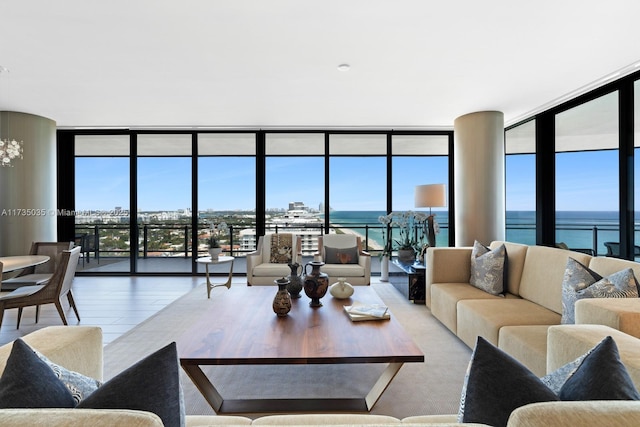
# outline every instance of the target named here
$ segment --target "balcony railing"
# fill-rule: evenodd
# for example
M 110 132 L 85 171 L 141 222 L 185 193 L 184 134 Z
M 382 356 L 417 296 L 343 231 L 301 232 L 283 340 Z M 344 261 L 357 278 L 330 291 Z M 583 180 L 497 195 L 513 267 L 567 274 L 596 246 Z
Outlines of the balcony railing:
M 191 237 L 191 225 L 180 223 L 165 223 L 163 224 L 141 224 L 138 238 L 139 250 L 138 255 L 143 258 L 176 256 L 189 258 L 193 251 L 193 243 Z M 588 249 L 597 255 L 605 255 L 607 251 L 604 242 L 618 242 L 619 227 L 608 224 L 584 225 L 558 224 L 556 228 L 557 242 L 563 242 L 572 249 Z M 95 223 L 90 225 L 80 224 L 76 225 L 76 234 L 95 234 L 98 238 L 98 250 L 101 256 L 128 257 L 130 253 L 129 224 Z M 380 233 L 384 226 L 377 224 L 350 224 L 329 227 L 335 229 L 348 229 L 360 235 L 364 246 L 373 254 L 377 254 L 381 248 L 379 242 L 371 237 L 372 233 Z M 257 236 L 249 247 L 241 248 L 240 231 L 253 228 L 245 225 L 239 226 L 229 224 L 228 236 L 222 239 L 222 244 L 225 248 L 225 252 L 233 256 L 244 256 L 255 249 Z M 507 224 L 506 240 L 527 244 L 535 244 L 536 224 Z M 300 231 L 300 226 L 268 225 L 267 232 Z M 438 246 L 446 246 L 448 242 L 448 226 L 443 225 L 437 238 Z M 323 225 L 305 227 L 305 229 L 321 234 L 329 230 Z M 206 251 L 205 239 L 201 238 L 197 246 L 199 254 L 204 255 Z M 208 225 L 198 226 L 198 235 L 205 235 Z M 640 242 L 640 227 L 636 224 L 635 231 L 636 242 Z M 315 251 L 316 247 L 307 248 L 307 256 Z

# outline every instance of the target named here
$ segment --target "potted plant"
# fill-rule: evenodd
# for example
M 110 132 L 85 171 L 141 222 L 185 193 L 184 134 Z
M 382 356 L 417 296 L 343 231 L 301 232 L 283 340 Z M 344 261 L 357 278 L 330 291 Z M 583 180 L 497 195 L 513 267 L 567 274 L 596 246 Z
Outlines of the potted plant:
M 399 231 L 399 238 L 395 240 L 398 247 L 398 261 L 404 264 L 414 264 L 416 257 L 416 253 L 422 250 L 424 239 L 426 235 L 426 222 L 428 217 L 425 213 L 410 211 L 406 211 L 399 213 L 392 213 L 393 220 L 391 225 L 397 227 Z
M 218 260 L 219 256 L 222 251 L 220 243 L 220 236 L 226 233 L 228 229 L 225 222 L 220 222 L 217 227 L 213 226 L 210 230 L 210 234 L 207 240 L 208 246 L 209 246 L 208 251 L 210 255 L 212 260 Z

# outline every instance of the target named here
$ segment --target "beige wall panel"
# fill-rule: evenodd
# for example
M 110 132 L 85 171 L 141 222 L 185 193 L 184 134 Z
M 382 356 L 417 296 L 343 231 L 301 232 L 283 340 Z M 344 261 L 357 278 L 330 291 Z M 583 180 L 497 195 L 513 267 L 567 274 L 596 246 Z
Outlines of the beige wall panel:
M 14 112 L 0 112 L 0 137 L 23 140 L 23 159 L 16 159 L 14 167 L 0 167 L 0 256 L 28 254 L 32 241 L 56 241 L 57 231 L 57 219 L 55 214 L 57 205 L 56 188 L 56 123 L 52 120 L 31 114 Z

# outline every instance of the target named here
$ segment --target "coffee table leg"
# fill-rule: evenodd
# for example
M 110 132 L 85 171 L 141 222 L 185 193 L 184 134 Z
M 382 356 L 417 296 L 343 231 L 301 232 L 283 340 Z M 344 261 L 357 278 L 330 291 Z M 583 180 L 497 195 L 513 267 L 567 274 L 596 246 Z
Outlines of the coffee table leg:
M 198 389 L 205 399 L 214 410 L 215 412 L 219 411 L 224 400 L 217 390 L 206 376 L 199 366 L 195 365 L 181 365 L 194 384 Z
M 198 365 L 181 365 L 193 383 L 216 413 L 272 412 L 279 412 L 286 411 L 290 412 L 337 411 L 370 411 L 404 363 L 390 363 L 369 392 L 364 398 L 342 398 L 338 399 L 326 398 L 311 398 L 261 399 L 234 399 L 225 401 L 213 384 Z M 225 407 L 223 411 L 223 402 Z
M 390 363 L 387 367 L 376 382 L 365 398 L 367 410 L 371 410 L 372 408 L 393 379 L 399 370 L 403 365 L 403 363 Z

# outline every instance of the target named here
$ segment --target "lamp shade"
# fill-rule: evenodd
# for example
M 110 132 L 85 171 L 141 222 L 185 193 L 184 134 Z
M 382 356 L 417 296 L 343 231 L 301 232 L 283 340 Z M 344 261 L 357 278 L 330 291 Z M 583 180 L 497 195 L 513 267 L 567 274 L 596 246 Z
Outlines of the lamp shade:
M 447 207 L 446 184 L 428 184 L 426 185 L 419 185 L 415 187 L 415 207 Z

